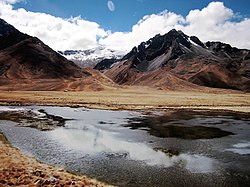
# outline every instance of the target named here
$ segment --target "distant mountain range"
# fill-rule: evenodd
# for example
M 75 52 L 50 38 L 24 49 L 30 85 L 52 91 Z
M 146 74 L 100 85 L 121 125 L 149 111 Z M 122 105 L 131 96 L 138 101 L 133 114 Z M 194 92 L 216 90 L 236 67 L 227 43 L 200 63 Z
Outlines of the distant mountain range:
M 84 67 L 88 67 L 93 68 L 96 64 L 105 59 L 119 59 L 123 57 L 126 53 L 125 51 L 121 51 L 110 49 L 104 46 L 99 46 L 97 47 L 92 49 L 86 50 L 74 50 L 58 51 L 58 52 L 69 60 L 73 61 L 74 62 L 78 65 Z
M 157 35 L 145 42 L 142 42 L 138 47 L 134 47 L 131 51 L 122 58 L 118 60 L 110 59 L 106 59 L 102 61 L 95 66 L 95 69 L 101 70 L 104 74 L 115 82 L 122 85 L 136 85 L 153 86 L 159 88 L 179 89 L 184 88 L 187 86 L 195 87 L 194 85 L 206 86 L 207 87 L 232 89 L 250 91 L 250 51 L 246 49 L 239 49 L 220 42 L 208 42 L 204 43 L 200 41 L 198 37 L 192 36 L 188 36 L 182 32 L 174 29 L 164 35 Z
M 250 91 L 250 51 L 246 49 L 238 49 L 227 44 L 219 42 L 208 42 L 204 43 L 194 36 L 188 36 L 180 31 L 172 30 L 164 35 L 157 35 L 154 37 L 134 48 L 124 56 L 124 52 L 112 50 L 104 47 L 99 47 L 95 49 L 82 51 L 75 51 L 71 50 L 62 52 L 56 52 L 36 37 L 32 37 L 19 31 L 0 18 L 0 89 L 5 90 L 101 90 L 108 86 L 113 87 L 120 85 L 144 86 L 170 90 L 201 90 L 206 87 L 230 89 Z M 64 56 L 75 61 L 78 65 L 64 57 Z M 83 68 L 86 66 L 95 68 Z

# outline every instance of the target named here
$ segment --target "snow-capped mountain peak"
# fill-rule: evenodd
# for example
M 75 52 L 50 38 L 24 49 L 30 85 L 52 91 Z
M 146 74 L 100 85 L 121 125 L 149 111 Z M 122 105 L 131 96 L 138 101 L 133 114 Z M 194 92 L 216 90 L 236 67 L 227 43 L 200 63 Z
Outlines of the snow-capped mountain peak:
M 104 46 L 99 46 L 97 47 L 92 49 L 84 50 L 75 50 L 57 51 L 61 54 L 68 59 L 72 61 L 81 66 L 86 67 L 94 67 L 96 64 L 104 59 L 118 59 L 123 57 L 127 52 L 128 51 L 120 51 L 111 49 Z

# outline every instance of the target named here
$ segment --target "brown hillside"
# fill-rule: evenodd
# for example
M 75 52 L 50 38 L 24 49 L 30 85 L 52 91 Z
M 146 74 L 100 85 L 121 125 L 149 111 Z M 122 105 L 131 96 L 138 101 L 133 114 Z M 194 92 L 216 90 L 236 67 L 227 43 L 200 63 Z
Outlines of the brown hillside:
M 59 54 L 46 45 L 40 40 L 38 38 L 29 36 L 20 32 L 0 18 L 0 89 L 3 90 L 67 90 L 65 89 L 74 90 L 102 90 L 105 86 L 109 86 L 113 84 L 109 79 L 104 77 L 101 73 L 95 70 L 87 69 L 83 69 Z

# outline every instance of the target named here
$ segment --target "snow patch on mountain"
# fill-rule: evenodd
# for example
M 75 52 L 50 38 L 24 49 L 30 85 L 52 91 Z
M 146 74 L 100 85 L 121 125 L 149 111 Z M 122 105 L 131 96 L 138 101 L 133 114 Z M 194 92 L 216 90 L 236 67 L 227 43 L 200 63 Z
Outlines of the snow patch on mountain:
M 127 52 L 128 51 L 122 51 L 110 49 L 104 46 L 100 46 L 95 48 L 87 50 L 74 50 L 58 51 L 58 52 L 69 60 L 73 61 L 74 62 L 78 65 L 85 67 L 94 67 L 96 64 L 105 59 L 119 59 L 123 57 Z

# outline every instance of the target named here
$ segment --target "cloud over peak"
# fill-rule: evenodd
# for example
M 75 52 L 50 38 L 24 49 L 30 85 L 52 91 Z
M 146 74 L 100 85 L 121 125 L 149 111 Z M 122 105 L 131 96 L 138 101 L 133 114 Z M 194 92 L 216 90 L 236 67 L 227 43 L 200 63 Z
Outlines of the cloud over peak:
M 134 46 L 138 45 L 141 41 L 145 41 L 157 34 L 163 34 L 169 31 L 174 28 L 180 30 L 189 35 L 194 35 L 199 37 L 203 42 L 210 41 L 220 41 L 225 42 L 237 47 L 244 48 L 250 48 L 250 37 L 249 33 L 250 27 L 250 19 L 246 18 L 238 22 L 232 21 L 237 15 L 230 9 L 224 6 L 223 2 L 211 2 L 209 5 L 201 10 L 191 10 L 186 17 L 177 14 L 166 10 L 158 14 L 147 15 L 135 25 L 132 28 L 131 32 L 121 33 L 116 32 L 109 35 L 110 36 L 99 41 L 101 44 L 110 46 L 121 50 L 130 49 Z

